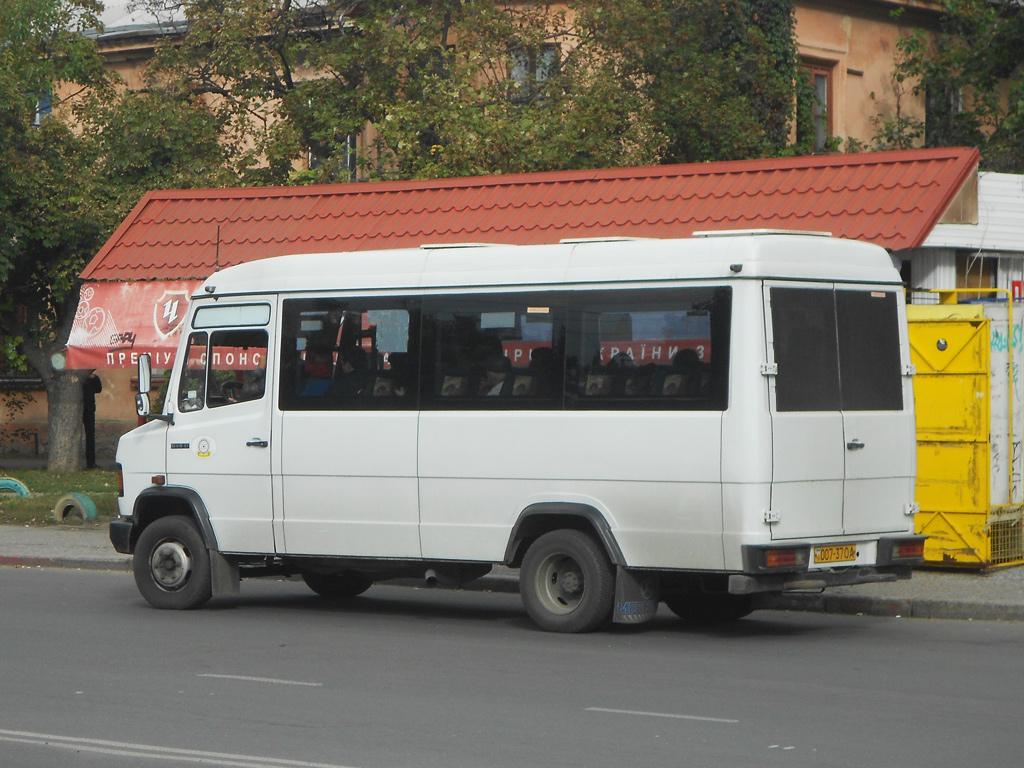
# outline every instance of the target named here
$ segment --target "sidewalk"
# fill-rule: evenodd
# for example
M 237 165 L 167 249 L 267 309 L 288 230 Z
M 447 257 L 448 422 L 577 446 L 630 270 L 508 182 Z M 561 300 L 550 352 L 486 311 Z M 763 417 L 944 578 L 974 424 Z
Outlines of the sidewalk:
M 835 588 L 820 594 L 759 597 L 759 607 L 765 609 L 930 618 L 1024 621 L 1024 567 L 1012 567 L 985 573 L 927 569 L 919 569 L 910 581 Z M 49 567 L 131 571 L 131 557 L 115 552 L 109 541 L 106 526 L 30 526 L 0 525 L 0 566 Z M 472 583 L 464 588 L 483 591 L 518 592 L 518 572 L 498 566 L 487 576 Z M 418 582 L 404 580 L 396 583 L 412 585 Z

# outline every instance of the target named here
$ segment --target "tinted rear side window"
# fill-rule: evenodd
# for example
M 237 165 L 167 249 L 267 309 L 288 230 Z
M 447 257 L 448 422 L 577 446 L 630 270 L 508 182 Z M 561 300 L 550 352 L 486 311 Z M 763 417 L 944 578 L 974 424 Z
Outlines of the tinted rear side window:
M 426 300 L 424 309 L 425 349 L 423 368 L 424 407 L 443 409 L 548 409 L 560 406 L 564 325 L 564 295 L 538 293 L 534 294 L 502 294 L 437 297 Z
M 728 378 L 731 311 L 731 289 L 725 286 L 624 292 L 580 292 L 571 304 L 566 384 L 566 402 L 569 407 L 610 410 L 627 409 L 672 410 L 726 410 L 728 403 Z

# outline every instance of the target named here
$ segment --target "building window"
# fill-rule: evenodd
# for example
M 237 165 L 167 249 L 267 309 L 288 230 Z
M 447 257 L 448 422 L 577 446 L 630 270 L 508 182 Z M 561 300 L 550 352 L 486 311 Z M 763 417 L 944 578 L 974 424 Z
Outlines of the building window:
M 339 157 L 331 176 L 334 181 L 341 182 L 357 182 L 358 166 L 358 137 L 352 133 L 345 135 L 344 144 L 336 150 Z M 327 162 L 327 157 L 314 147 L 309 147 L 307 151 L 307 167 L 311 170 L 317 170 L 323 167 Z
M 35 371 L 22 367 L 14 352 L 12 343 L 6 338 L 0 336 L 0 387 L 7 385 L 17 385 L 17 387 L 27 387 L 42 386 L 42 381 Z
M 554 75 L 559 63 L 559 48 L 555 45 L 544 45 L 537 51 L 520 50 L 513 53 L 509 73 L 510 79 L 514 85 L 515 100 L 528 100 L 536 97 L 539 92 L 539 84 L 546 82 Z
M 958 251 L 956 255 L 956 288 L 975 288 L 984 289 L 997 287 L 997 270 L 998 258 L 985 258 L 979 253 L 972 251 Z M 998 294 L 980 292 L 976 294 L 969 294 L 964 298 L 995 298 Z
M 827 151 L 829 139 L 833 134 L 833 65 L 805 61 L 801 67 L 809 86 L 806 92 L 810 102 L 811 129 L 813 133 L 813 151 L 817 153 Z
M 51 115 L 52 111 L 52 107 L 51 98 L 49 93 L 43 93 L 38 95 L 34 117 L 34 125 L 38 128 L 47 117 Z
M 956 121 L 958 116 L 963 112 L 964 105 L 962 95 L 958 90 L 948 87 L 936 87 L 925 89 L 925 146 L 947 146 L 951 142 L 960 141 L 957 137 Z

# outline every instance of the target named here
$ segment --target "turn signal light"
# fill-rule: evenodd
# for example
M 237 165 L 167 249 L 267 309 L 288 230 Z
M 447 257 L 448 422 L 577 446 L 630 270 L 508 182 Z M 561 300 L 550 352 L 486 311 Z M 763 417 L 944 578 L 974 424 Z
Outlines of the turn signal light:
M 765 566 L 769 568 L 794 567 L 805 566 L 807 563 L 807 551 L 804 549 L 773 549 L 765 551 Z
M 924 558 L 924 540 L 912 540 L 906 541 L 896 542 L 893 547 L 893 559 L 903 559 Z
M 158 486 L 162 486 L 166 483 L 166 479 L 164 475 L 155 475 L 151 477 L 151 484 Z

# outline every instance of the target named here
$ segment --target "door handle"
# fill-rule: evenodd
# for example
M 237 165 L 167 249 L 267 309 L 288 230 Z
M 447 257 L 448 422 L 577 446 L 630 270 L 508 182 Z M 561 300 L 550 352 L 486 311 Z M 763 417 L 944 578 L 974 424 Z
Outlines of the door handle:
M 268 441 L 263 439 L 258 438 L 254 438 L 246 442 L 246 446 L 252 447 L 267 448 L 269 445 Z
M 857 439 L 853 439 L 846 444 L 848 450 L 858 450 L 864 448 L 865 444 L 861 440 Z

